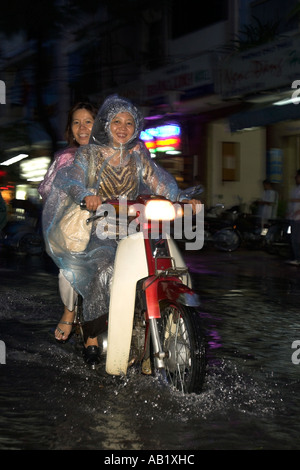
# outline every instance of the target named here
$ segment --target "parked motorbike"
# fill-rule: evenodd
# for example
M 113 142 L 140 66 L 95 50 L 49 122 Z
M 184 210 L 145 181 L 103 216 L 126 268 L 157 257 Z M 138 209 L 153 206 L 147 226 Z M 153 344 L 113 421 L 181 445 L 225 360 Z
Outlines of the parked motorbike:
M 218 250 L 228 252 L 235 251 L 240 246 L 241 240 L 236 230 L 234 223 L 226 218 L 222 217 L 224 206 L 222 205 L 218 205 L 209 209 L 204 217 L 203 234 L 204 246 L 212 246 Z M 184 231 L 182 231 L 183 235 L 182 239 L 177 239 L 176 242 L 181 249 L 182 249 L 187 241 Z M 196 218 L 192 217 L 192 231 L 196 231 Z
M 204 245 L 212 245 L 219 251 L 231 252 L 237 250 L 241 243 L 241 235 L 236 231 L 235 216 L 230 212 L 225 210 L 223 205 L 219 204 L 209 209 L 206 214 L 204 224 Z
M 185 393 L 200 393 L 204 382 L 206 365 L 205 350 L 205 341 L 198 309 L 200 304 L 198 296 L 192 289 L 190 275 L 180 252 L 176 244 L 169 234 L 164 232 L 164 221 L 170 221 L 176 217 L 176 211 L 184 209 L 183 204 L 174 205 L 169 201 L 161 197 L 151 196 L 141 196 L 135 201 L 120 199 L 107 201 L 99 207 L 97 213 L 89 218 L 87 222 L 97 219 L 103 221 L 108 215 L 107 207 L 112 205 L 119 220 L 127 218 L 127 236 L 121 237 L 120 232 L 114 267 L 114 273 L 111 289 L 107 332 L 98 338 L 100 348 L 106 356 L 106 372 L 111 375 L 126 375 L 129 366 L 138 365 L 142 373 L 158 375 L 168 384 Z M 79 304 L 75 321 L 79 330 L 82 326 L 81 309 Z
M 18 254 L 41 255 L 44 251 L 44 243 L 39 223 L 39 217 L 37 211 L 33 214 L 28 214 L 23 203 L 28 201 L 21 201 L 15 200 L 12 206 L 14 211 L 10 216 L 8 221 L 0 232 L 0 246 L 1 246 Z
M 204 228 L 205 226 L 204 241 L 206 245 L 211 244 L 217 249 L 221 251 L 231 252 L 236 250 L 242 245 L 248 249 L 264 249 L 266 238 L 270 224 L 269 222 L 262 225 L 260 218 L 254 215 L 240 212 L 239 206 L 234 206 L 225 210 L 223 205 L 219 205 L 208 210 L 205 219 Z
M 267 233 L 265 237 L 265 244 L 264 246 L 266 251 L 271 254 L 275 254 L 284 257 L 288 258 L 292 258 L 293 256 L 291 244 L 291 224 L 289 220 L 285 219 L 279 219 L 272 221 L 268 229 Z
M 255 215 L 240 212 L 239 206 L 234 206 L 226 211 L 232 219 L 234 226 L 234 228 L 240 239 L 240 245 L 243 244 L 246 248 L 251 249 L 264 249 L 266 234 L 268 233 L 268 229 L 270 225 L 269 221 L 262 224 L 261 218 Z

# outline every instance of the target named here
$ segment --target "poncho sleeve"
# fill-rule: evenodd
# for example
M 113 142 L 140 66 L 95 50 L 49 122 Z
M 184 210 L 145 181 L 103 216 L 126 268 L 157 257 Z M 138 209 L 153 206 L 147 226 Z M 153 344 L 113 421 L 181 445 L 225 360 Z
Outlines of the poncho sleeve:
M 94 189 L 96 184 L 95 177 L 95 167 L 93 158 L 91 158 L 91 149 L 87 146 L 83 146 L 78 149 L 75 155 L 73 165 L 58 172 L 55 181 L 55 185 L 57 189 L 65 192 L 75 203 L 79 204 L 86 196 L 95 194 Z
M 140 142 L 138 152 L 141 163 L 141 184 L 142 192 L 146 192 L 147 190 L 152 194 L 163 196 L 172 201 L 177 201 L 180 193 L 177 183 L 175 179 L 171 174 L 161 167 L 152 159 L 150 154 L 148 150 L 142 142 Z
M 75 153 L 77 149 L 76 147 L 70 147 L 56 153 L 54 157 L 54 161 L 49 168 L 38 188 L 38 191 L 42 198 L 44 203 L 45 202 L 50 193 L 55 178 L 58 171 L 63 168 L 70 166 L 74 162 Z

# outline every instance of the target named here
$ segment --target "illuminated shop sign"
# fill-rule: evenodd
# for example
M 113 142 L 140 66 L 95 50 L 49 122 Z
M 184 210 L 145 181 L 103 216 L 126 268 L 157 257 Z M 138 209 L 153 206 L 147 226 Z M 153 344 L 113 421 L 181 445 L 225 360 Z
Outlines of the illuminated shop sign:
M 180 127 L 177 125 L 166 125 L 162 126 L 159 126 L 155 128 L 150 128 L 145 130 L 141 132 L 140 137 L 145 143 L 146 146 L 153 155 L 157 152 L 164 152 L 168 154 L 176 154 L 181 153 L 180 149 L 181 141 L 180 137 L 181 131 Z
M 21 171 L 20 172 L 20 176 L 28 181 L 42 181 L 46 173 L 51 161 L 50 157 L 42 156 L 43 157 L 38 157 L 28 160 L 21 162 L 20 167 Z

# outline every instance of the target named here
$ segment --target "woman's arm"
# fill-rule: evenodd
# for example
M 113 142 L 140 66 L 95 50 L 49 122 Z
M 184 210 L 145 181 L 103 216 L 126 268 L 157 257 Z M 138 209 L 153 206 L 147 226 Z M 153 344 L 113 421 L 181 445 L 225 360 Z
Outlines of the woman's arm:
M 183 191 L 180 190 L 174 177 L 168 172 L 153 161 L 148 150 L 141 144 L 140 154 L 141 154 L 143 182 L 148 186 L 152 194 L 161 195 L 172 201 L 179 201 L 191 204 L 194 213 L 198 212 L 201 207 L 201 202 L 196 199 L 187 199 Z
M 72 147 L 65 149 L 56 153 L 53 162 L 48 169 L 48 170 L 38 188 L 38 191 L 42 198 L 44 203 L 47 198 L 52 188 L 53 183 L 57 173 L 61 169 L 67 167 L 73 163 L 75 155 L 77 148 L 75 147 Z
M 175 202 L 180 192 L 177 183 L 175 179 L 171 174 L 161 167 L 154 162 L 150 155 L 150 153 L 143 143 L 140 143 L 139 146 L 138 153 L 140 157 L 142 169 L 141 171 L 142 177 L 142 184 L 149 188 L 151 194 L 161 195 Z
M 68 195 L 78 204 L 87 196 L 94 194 L 91 185 L 89 181 L 89 165 L 90 155 L 88 150 L 86 146 L 86 148 L 79 148 L 76 153 L 74 161 L 72 165 L 57 172 L 57 175 L 55 179 L 55 186 L 59 189 L 63 191 Z

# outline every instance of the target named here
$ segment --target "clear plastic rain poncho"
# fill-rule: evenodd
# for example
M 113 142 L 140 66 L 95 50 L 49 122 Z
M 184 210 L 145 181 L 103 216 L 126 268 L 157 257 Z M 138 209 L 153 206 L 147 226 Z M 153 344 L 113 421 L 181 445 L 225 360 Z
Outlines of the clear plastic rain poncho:
M 108 313 L 110 284 L 112 278 L 114 261 L 118 241 L 113 239 L 99 239 L 96 234 L 96 221 L 94 221 L 89 242 L 87 248 L 81 252 L 72 252 L 68 250 L 59 228 L 59 223 L 62 217 L 75 203 L 79 204 L 88 195 L 98 194 L 103 200 L 125 195 L 129 199 L 135 199 L 140 193 L 162 195 L 173 201 L 181 199 L 179 189 L 174 178 L 154 162 L 143 142 L 138 139 L 143 125 L 143 119 L 139 111 L 128 101 L 116 95 L 112 95 L 106 99 L 99 111 L 92 130 L 89 145 L 83 146 L 78 149 L 72 166 L 58 171 L 50 194 L 46 202 L 43 213 L 43 226 L 47 252 L 58 266 L 74 288 L 83 298 L 83 313 L 85 321 L 90 321 Z M 135 124 L 135 131 L 130 140 L 122 148 L 114 149 L 110 129 L 110 124 L 113 117 L 121 112 L 128 112 L 133 116 Z M 116 166 L 110 165 L 110 159 L 121 150 L 120 164 Z

